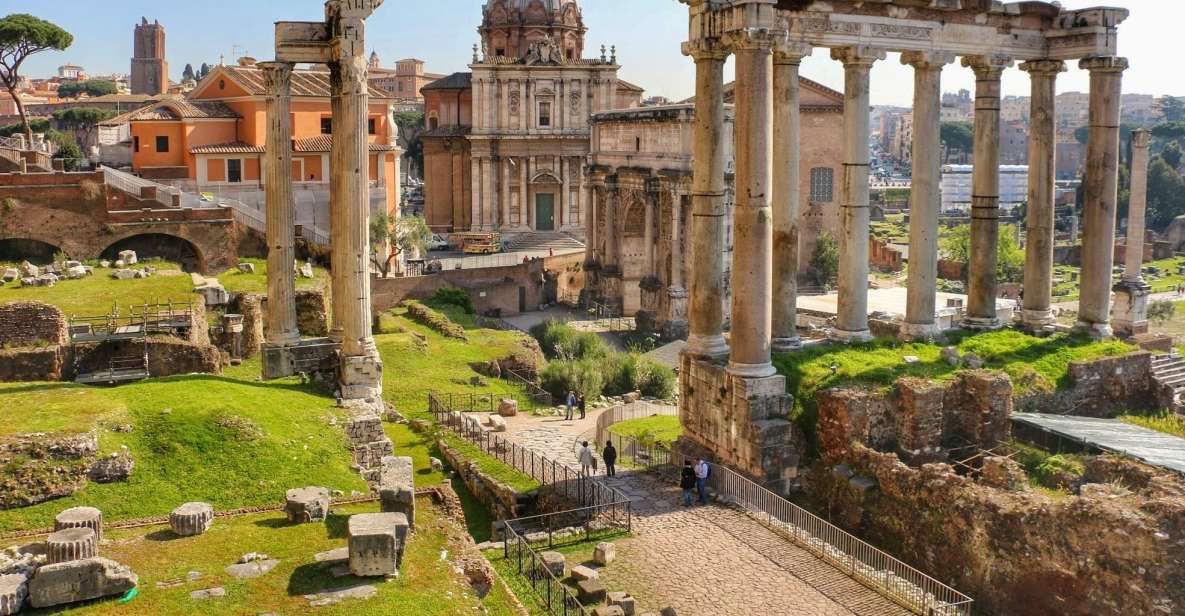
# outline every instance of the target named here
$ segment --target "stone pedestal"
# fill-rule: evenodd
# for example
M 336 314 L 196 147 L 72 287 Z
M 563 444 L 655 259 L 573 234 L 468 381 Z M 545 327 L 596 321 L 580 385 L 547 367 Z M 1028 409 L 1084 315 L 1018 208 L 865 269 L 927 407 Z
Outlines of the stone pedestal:
M 565 556 L 561 553 L 553 551 L 545 551 L 540 554 L 540 558 L 545 568 L 558 580 L 564 579 L 566 570 L 566 561 Z
M 687 338 L 689 331 L 689 326 L 687 318 L 688 296 L 686 289 L 672 286 L 667 290 L 668 296 L 668 316 L 663 324 L 661 334 L 664 340 L 678 340 Z
M 305 487 L 288 490 L 286 496 L 285 512 L 290 522 L 297 524 L 325 520 L 329 511 L 330 503 L 330 496 L 328 488 L 318 487 Z
M 380 471 L 379 491 L 381 511 L 385 513 L 401 513 L 406 516 L 409 526 L 414 529 L 415 523 L 415 495 L 413 461 L 411 457 L 403 457 L 387 456 L 382 459 Z
M 390 576 L 398 574 L 401 563 L 409 526 L 406 516 L 401 513 L 356 514 L 349 518 L 348 528 L 349 569 L 351 574 L 361 577 Z
M 61 563 L 90 558 L 96 556 L 96 537 L 94 531 L 89 528 L 80 527 L 60 530 L 48 536 L 46 544 L 49 564 Z
M 182 505 L 173 510 L 169 516 L 170 527 L 174 533 L 180 536 L 193 536 L 202 534 L 211 528 L 214 518 L 214 510 L 210 504 L 201 502 L 190 502 Z
M 779 493 L 785 493 L 790 484 L 797 476 L 799 459 L 805 449 L 805 440 L 797 426 L 786 419 L 794 401 L 786 392 L 785 378 L 780 375 L 761 378 L 744 377 L 730 373 L 723 365 L 702 359 L 685 352 L 680 359 L 680 418 L 685 432 L 678 448 L 692 455 L 706 454 L 709 458 L 734 468 Z
M 21 612 L 27 593 L 27 577 L 22 574 L 0 575 L 0 616 L 11 616 Z
M 63 511 L 56 516 L 54 525 L 55 531 L 71 528 L 85 527 L 94 531 L 97 543 L 102 541 L 102 512 L 95 507 L 73 507 Z
M 1141 280 L 1135 281 L 1122 280 L 1113 287 L 1113 303 L 1112 324 L 1114 334 L 1123 337 L 1147 333 L 1149 329 L 1149 324 L 1147 318 L 1147 311 L 1151 289 L 1149 285 Z

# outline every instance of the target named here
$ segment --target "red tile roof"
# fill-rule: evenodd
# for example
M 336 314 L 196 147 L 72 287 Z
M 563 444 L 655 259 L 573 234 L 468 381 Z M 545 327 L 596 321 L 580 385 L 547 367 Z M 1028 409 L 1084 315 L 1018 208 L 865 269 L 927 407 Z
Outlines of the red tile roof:
M 179 98 L 167 98 L 131 113 L 127 120 L 134 121 L 196 119 L 227 118 L 237 118 L 242 117 L 223 103 L 211 101 L 195 101 Z
M 255 146 L 239 141 L 234 142 L 196 146 L 190 149 L 190 154 L 214 154 L 247 153 L 260 154 L 265 153 L 266 149 L 260 146 Z
M 307 70 L 293 70 L 291 77 L 291 95 L 298 97 L 321 97 L 328 98 L 330 94 L 330 73 L 325 71 Z M 251 95 L 261 96 L 267 94 L 262 70 L 255 67 L 225 66 L 220 68 Z M 393 97 L 390 93 L 371 84 L 369 88 L 369 95 L 373 98 L 387 99 Z
M 323 153 L 330 152 L 332 147 L 332 135 L 321 135 L 314 137 L 294 140 L 294 152 L 301 153 Z M 392 151 L 398 149 L 397 146 L 393 146 L 382 144 L 370 143 L 368 149 L 372 152 Z

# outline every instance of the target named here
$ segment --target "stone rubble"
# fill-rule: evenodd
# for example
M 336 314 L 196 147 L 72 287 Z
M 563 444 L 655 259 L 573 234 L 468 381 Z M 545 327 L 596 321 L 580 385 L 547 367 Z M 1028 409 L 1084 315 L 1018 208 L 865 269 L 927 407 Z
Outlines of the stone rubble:
M 28 592 L 27 577 L 23 574 L 12 574 L 0 575 L 0 616 L 11 616 L 20 612 L 23 606 Z
M 305 487 L 288 490 L 286 494 L 285 512 L 289 521 L 296 524 L 325 520 L 328 514 L 330 506 L 330 500 L 329 489 L 322 487 Z
M 199 502 L 190 502 L 182 505 L 173 510 L 169 516 L 170 527 L 175 534 L 183 537 L 200 535 L 206 532 L 212 526 L 214 519 L 214 512 L 211 504 Z
M 109 559 L 101 557 L 94 557 L 86 559 L 47 565 L 39 568 L 28 586 L 28 604 L 35 608 L 46 608 L 110 596 L 123 594 L 137 586 L 138 578 L 129 568 Z

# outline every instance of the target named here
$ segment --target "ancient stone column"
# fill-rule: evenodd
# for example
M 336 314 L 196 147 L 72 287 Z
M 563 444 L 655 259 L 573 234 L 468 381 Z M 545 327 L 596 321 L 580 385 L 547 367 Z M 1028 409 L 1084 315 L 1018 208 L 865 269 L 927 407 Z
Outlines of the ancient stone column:
M 841 195 L 841 223 L 838 310 L 834 335 L 842 341 L 859 341 L 872 339 L 868 324 L 868 293 L 870 220 L 869 197 L 870 70 L 874 62 L 885 57 L 885 50 L 860 46 L 832 49 L 832 58 L 843 62 L 845 70 L 844 134 L 843 139 L 844 173 Z
M 364 20 L 378 3 L 331 3 L 327 6 L 334 59 L 331 65 L 331 94 L 339 100 L 339 114 L 333 118 L 334 131 L 331 155 L 331 192 L 339 195 L 341 208 L 333 212 L 332 246 L 333 275 L 341 280 L 342 294 L 334 296 L 334 303 L 343 303 L 340 387 L 342 400 L 379 401 L 382 389 L 382 363 L 372 336 L 369 249 L 369 195 L 367 125 L 369 97 L 364 37 Z
M 271 345 L 289 345 L 299 341 L 295 303 L 295 210 L 293 201 L 291 104 L 290 83 L 293 64 L 284 62 L 265 62 L 257 64 L 262 71 L 267 93 L 267 162 L 265 171 L 266 193 L 266 239 L 268 247 L 267 306 L 267 343 Z
M 691 231 L 692 261 L 687 351 L 695 356 L 718 358 L 728 354 L 728 345 L 723 335 L 723 308 L 724 288 L 723 271 L 725 200 L 725 147 L 723 87 L 723 67 L 729 52 L 716 41 L 705 39 L 684 45 L 684 54 L 692 56 L 696 63 L 696 89 L 693 158 L 692 217 Z
M 970 56 L 963 58 L 963 65 L 974 70 L 976 77 L 974 157 L 971 218 L 970 260 L 968 266 L 968 298 L 963 327 L 975 330 L 999 329 L 1002 325 L 996 313 L 997 279 L 997 255 L 999 235 L 999 164 L 1001 75 L 1004 69 L 1011 65 L 1011 59 L 998 56 Z
M 597 249 L 599 237 L 597 222 L 598 192 L 594 185 L 590 184 L 588 204 L 589 211 L 584 218 L 584 223 L 586 236 L 585 264 L 597 263 L 598 259 Z
M 773 238 L 772 345 L 775 352 L 786 352 L 801 348 L 801 340 L 796 331 L 796 315 L 799 239 L 799 220 L 801 203 L 800 174 L 801 111 L 800 105 L 799 69 L 802 58 L 811 54 L 811 46 L 803 44 L 781 44 L 775 51 L 773 63 L 773 175 L 772 196 Z
M 528 217 L 529 208 L 528 199 L 528 159 L 525 157 L 519 157 L 519 228 L 526 230 L 530 228 Z
M 501 209 L 499 217 L 499 227 L 502 229 L 510 229 L 510 159 L 506 157 L 499 157 L 498 167 L 500 171 L 499 180 L 500 196 L 499 198 Z
M 483 205 L 481 195 L 482 191 L 481 172 L 481 160 L 475 153 L 471 157 L 471 219 L 469 227 L 466 231 L 476 231 L 480 230 L 482 218 L 482 211 Z
M 914 98 L 912 144 L 912 188 L 910 198 L 910 241 L 906 316 L 899 335 L 906 340 L 926 340 L 934 337 L 940 333 L 936 320 L 936 286 L 938 251 L 939 219 L 941 203 L 940 185 L 941 165 L 941 73 L 944 66 L 954 61 L 953 54 L 942 52 L 907 52 L 902 54 L 901 63 L 914 67 Z
M 1151 287 L 1143 280 L 1142 269 L 1146 228 L 1145 221 L 1149 156 L 1150 133 L 1143 128 L 1132 133 L 1131 181 L 1124 274 L 1121 281 L 1114 286 L 1113 328 L 1118 335 L 1127 336 L 1148 332 L 1147 310 Z
M 604 202 L 606 207 L 604 236 L 605 240 L 605 258 L 604 269 L 616 270 L 618 266 L 618 235 L 615 221 L 617 210 L 620 205 L 620 196 L 615 183 L 606 187 L 604 193 Z
M 494 215 L 497 211 L 498 205 L 495 200 L 497 192 L 495 191 L 493 165 L 494 159 L 491 157 L 486 157 L 482 159 L 482 192 L 481 196 L 482 230 L 488 231 L 493 229 L 494 225 Z
M 773 38 L 760 32 L 747 32 L 733 37 L 731 42 L 736 56 L 736 90 L 747 94 L 736 99 L 736 202 L 734 206 L 734 245 L 732 274 L 730 359 L 729 372 L 740 376 L 758 378 L 772 376 L 776 372 L 771 363 L 773 260 L 773 216 L 771 199 L 773 168 Z
M 97 538 L 92 528 L 78 527 L 59 530 L 49 535 L 46 541 L 47 558 L 49 564 L 69 562 L 94 557 L 97 552 Z
M 1039 330 L 1055 322 L 1051 307 L 1052 297 L 1053 256 L 1055 243 L 1056 137 L 1055 109 L 1057 75 L 1067 69 L 1063 61 L 1042 60 L 1022 63 L 1020 68 L 1031 75 L 1031 101 L 1029 153 L 1028 200 L 1026 223 L 1025 267 L 1023 282 L 1023 299 L 1022 322 L 1026 330 Z
M 643 278 L 656 275 L 655 264 L 655 202 L 657 195 L 648 191 L 644 193 L 644 243 L 643 247 L 644 255 L 644 267 Z
M 684 291 L 682 233 L 682 200 L 680 195 L 672 190 L 671 242 L 670 253 L 671 266 L 670 279 L 670 286 L 672 293 L 676 290 Z
M 1081 289 L 1077 327 L 1096 337 L 1109 337 L 1112 333 L 1109 320 L 1118 183 L 1118 167 L 1120 132 L 1120 103 L 1122 74 L 1129 64 L 1124 57 L 1096 57 L 1080 60 L 1080 68 L 1090 71 L 1089 139 L 1087 149 L 1084 189 Z
M 559 202 L 559 210 L 556 228 L 558 230 L 564 228 L 570 224 L 570 203 L 571 197 L 570 168 L 569 159 L 566 157 L 561 157 L 559 167 L 561 175 L 561 194 Z

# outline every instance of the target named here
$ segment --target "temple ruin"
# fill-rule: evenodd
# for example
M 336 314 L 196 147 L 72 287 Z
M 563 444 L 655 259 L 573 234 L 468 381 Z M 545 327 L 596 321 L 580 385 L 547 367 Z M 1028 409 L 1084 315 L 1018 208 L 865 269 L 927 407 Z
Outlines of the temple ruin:
M 797 84 L 800 61 L 821 46 L 845 66 L 845 86 L 838 315 L 832 337 L 841 341 L 869 341 L 868 295 L 870 214 L 869 199 L 869 102 L 871 67 L 894 51 L 915 71 L 912 196 L 907 314 L 900 335 L 906 339 L 927 339 L 940 333 L 935 320 L 939 196 L 941 69 L 958 57 L 976 76 L 972 231 L 967 314 L 961 326 L 977 331 L 1003 327 L 996 313 L 1000 86 L 1002 70 L 1016 62 L 1032 77 L 1032 118 L 1023 327 L 1040 331 L 1052 325 L 1051 300 L 1054 228 L 1054 100 L 1056 79 L 1071 59 L 1090 72 L 1090 134 L 1086 166 L 1081 303 L 1077 328 L 1099 338 L 1112 335 L 1110 316 L 1118 173 L 1120 84 L 1128 60 L 1117 56 L 1117 28 L 1129 11 L 1117 8 L 1066 9 L 1046 2 L 1004 3 L 992 0 L 831 0 L 681 0 L 689 6 L 689 37 L 682 50 L 696 62 L 696 79 L 689 320 L 690 337 L 680 363 L 680 412 L 689 449 L 701 449 L 781 490 L 794 477 L 801 436 L 786 417 L 791 401 L 772 363 L 772 351 L 797 348 L 795 303 L 798 262 L 795 245 L 801 197 L 788 170 L 800 167 L 800 111 Z M 725 117 L 723 67 L 730 54 L 736 58 L 734 245 L 730 287 L 747 291 L 731 295 L 731 336 L 726 341 L 721 301 L 724 291 Z
M 297 327 L 295 296 L 295 230 L 291 173 L 268 173 L 266 206 L 268 261 L 267 339 L 263 349 L 265 378 L 275 378 L 316 369 L 335 355 L 341 401 L 381 406 L 382 364 L 372 334 L 369 245 L 368 114 L 367 57 L 365 51 L 365 20 L 382 4 L 382 0 L 327 0 L 324 22 L 277 22 L 276 27 L 276 61 L 261 63 L 268 91 L 267 168 L 291 169 L 291 75 L 295 63 L 319 63 L 329 66 L 334 130 L 330 160 L 330 204 L 332 327 L 328 339 L 301 340 Z

